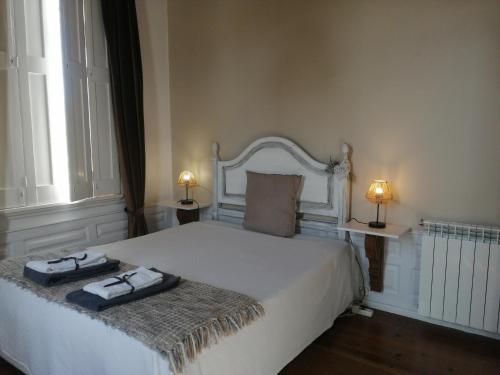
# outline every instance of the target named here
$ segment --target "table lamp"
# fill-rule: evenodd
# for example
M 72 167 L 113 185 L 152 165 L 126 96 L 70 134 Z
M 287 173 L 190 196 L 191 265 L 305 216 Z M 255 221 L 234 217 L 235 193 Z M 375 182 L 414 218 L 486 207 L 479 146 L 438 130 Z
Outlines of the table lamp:
M 379 221 L 379 205 L 382 203 L 386 203 L 392 199 L 392 193 L 389 186 L 388 182 L 385 180 L 373 180 L 367 193 L 366 194 L 366 198 L 371 202 L 377 204 L 377 216 L 376 221 L 372 221 L 368 223 L 369 227 L 376 228 L 385 228 L 386 224 Z
M 185 199 L 180 200 L 181 205 L 190 205 L 194 203 L 193 199 L 189 199 L 188 194 L 188 190 L 190 186 L 196 186 L 197 183 L 193 173 L 191 171 L 185 170 L 180 173 L 177 183 L 179 184 L 177 185 L 185 185 L 186 196 Z

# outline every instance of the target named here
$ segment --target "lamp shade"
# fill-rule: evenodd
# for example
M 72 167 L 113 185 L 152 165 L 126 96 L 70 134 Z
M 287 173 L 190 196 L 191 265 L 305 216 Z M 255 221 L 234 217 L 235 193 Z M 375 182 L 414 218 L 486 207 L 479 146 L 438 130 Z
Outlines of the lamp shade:
M 373 180 L 365 197 L 371 202 L 379 204 L 381 203 L 385 203 L 392 199 L 392 193 L 388 183 L 386 180 Z
M 177 183 L 180 185 L 182 185 L 195 186 L 197 183 L 193 173 L 191 171 L 185 170 L 180 173 Z

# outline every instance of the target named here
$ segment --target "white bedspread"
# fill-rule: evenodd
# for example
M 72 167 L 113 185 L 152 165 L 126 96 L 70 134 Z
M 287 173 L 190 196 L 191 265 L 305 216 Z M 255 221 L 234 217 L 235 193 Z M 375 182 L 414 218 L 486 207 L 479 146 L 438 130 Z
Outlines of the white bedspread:
M 203 351 L 184 373 L 200 375 L 217 374 L 275 374 L 297 355 L 332 324 L 334 319 L 349 305 L 353 297 L 351 258 L 346 242 L 301 236 L 285 239 L 252 232 L 217 222 L 200 222 L 177 227 L 139 238 L 96 247 L 110 256 L 132 264 L 150 266 L 194 280 L 244 293 L 262 302 L 266 315 L 234 335 L 223 339 L 219 344 Z M 0 278 L 0 353 L 27 373 L 52 375 L 85 374 L 135 374 L 170 374 L 168 360 L 134 339 L 87 316 L 41 299 Z

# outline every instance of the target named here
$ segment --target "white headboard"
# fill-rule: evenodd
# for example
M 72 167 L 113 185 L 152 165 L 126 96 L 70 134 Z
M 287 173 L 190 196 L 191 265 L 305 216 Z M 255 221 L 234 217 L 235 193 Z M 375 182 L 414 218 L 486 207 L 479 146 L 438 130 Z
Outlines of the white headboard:
M 245 207 L 246 171 L 251 171 L 265 173 L 303 175 L 303 180 L 298 205 L 298 212 L 309 217 L 322 217 L 337 223 L 345 223 L 349 218 L 349 211 L 350 173 L 349 148 L 347 144 L 342 145 L 342 160 L 334 166 L 333 171 L 328 169 L 328 164 L 322 163 L 314 159 L 299 146 L 290 140 L 282 137 L 265 137 L 257 140 L 252 143 L 235 159 L 224 161 L 219 160 L 219 143 L 213 143 L 213 160 L 214 176 L 212 216 L 217 221 L 221 209 L 232 209 L 241 211 Z

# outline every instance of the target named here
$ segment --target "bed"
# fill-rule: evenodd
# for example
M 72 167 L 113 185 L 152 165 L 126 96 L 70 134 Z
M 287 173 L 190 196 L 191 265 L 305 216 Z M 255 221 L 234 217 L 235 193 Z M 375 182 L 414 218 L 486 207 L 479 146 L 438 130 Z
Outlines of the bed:
M 179 226 L 138 238 L 100 246 L 108 255 L 128 263 L 155 267 L 188 279 L 239 292 L 256 298 L 265 309 L 265 315 L 234 335 L 226 337 L 200 354 L 184 370 L 184 374 L 276 374 L 315 339 L 332 325 L 335 318 L 345 310 L 352 301 L 355 287 L 350 249 L 345 241 L 333 238 L 343 235 L 336 230 L 337 222 L 347 218 L 348 164 L 339 164 L 335 173 L 325 172 L 326 166 L 314 161 L 289 140 L 273 137 L 259 140 L 244 151 L 239 157 L 228 162 L 220 162 L 214 146 L 214 168 L 217 173 L 214 184 L 214 203 L 211 213 L 213 220 Z M 0 354 L 24 372 L 35 374 L 171 374 L 167 359 L 122 332 L 58 304 L 50 303 L 0 278 Z M 237 223 L 241 215 L 243 180 L 239 169 L 246 169 L 300 173 L 313 171 L 318 177 L 305 179 L 301 194 L 299 231 L 317 235 L 299 234 L 291 238 L 282 238 L 245 230 Z M 262 151 L 268 159 L 270 149 L 279 165 L 272 167 L 261 161 Z

